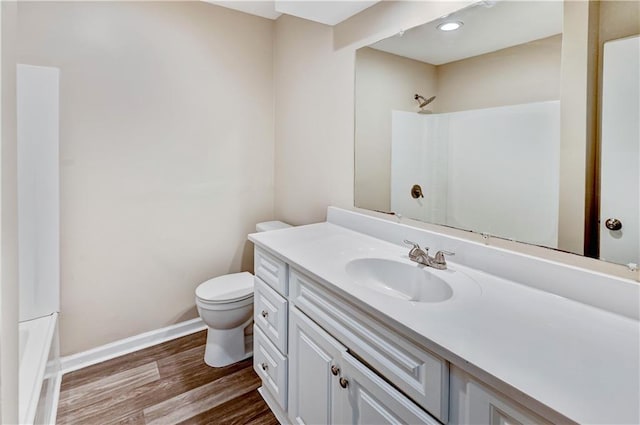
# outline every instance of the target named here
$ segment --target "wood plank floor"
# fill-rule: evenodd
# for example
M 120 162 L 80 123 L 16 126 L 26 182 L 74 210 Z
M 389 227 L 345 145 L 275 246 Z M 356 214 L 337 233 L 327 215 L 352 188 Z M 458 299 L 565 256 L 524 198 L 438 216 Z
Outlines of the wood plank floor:
M 206 330 L 63 375 L 57 420 L 58 424 L 106 425 L 111 424 L 169 425 L 178 424 L 244 424 L 277 425 L 277 420 L 256 390 L 261 383 L 252 368 L 252 359 L 222 368 L 212 368 L 206 365 L 203 360 L 206 337 Z

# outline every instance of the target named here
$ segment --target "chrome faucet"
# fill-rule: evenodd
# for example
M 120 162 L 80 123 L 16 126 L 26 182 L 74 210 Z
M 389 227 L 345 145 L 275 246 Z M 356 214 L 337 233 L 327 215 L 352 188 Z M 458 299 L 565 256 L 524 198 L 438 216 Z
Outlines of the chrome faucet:
M 443 270 L 447 269 L 447 264 L 445 259 L 445 255 L 455 255 L 455 253 L 442 250 L 438 251 L 434 257 L 429 256 L 428 252 L 429 248 L 422 249 L 417 243 L 408 240 L 404 240 L 404 243 L 412 247 L 408 255 L 410 260 L 420 264 L 434 268 L 439 270 Z

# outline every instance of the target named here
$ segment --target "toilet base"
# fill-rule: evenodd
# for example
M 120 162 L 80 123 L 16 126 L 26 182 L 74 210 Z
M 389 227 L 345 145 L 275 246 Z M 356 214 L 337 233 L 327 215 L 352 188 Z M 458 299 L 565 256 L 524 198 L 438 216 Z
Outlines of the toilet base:
M 249 325 L 250 321 L 234 329 L 221 330 L 215 329 L 209 327 L 207 331 L 207 338 L 204 359 L 206 364 L 212 367 L 224 367 L 248 358 L 253 354 L 252 349 L 252 344 L 246 344 L 244 331 L 245 327 Z

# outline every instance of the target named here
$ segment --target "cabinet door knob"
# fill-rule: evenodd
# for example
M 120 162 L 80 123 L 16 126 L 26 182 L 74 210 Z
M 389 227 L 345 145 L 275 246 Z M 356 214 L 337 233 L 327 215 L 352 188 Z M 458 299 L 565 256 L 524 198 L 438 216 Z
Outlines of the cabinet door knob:
M 348 386 L 348 380 L 344 378 L 340 378 L 339 383 L 342 388 L 346 389 Z
M 267 318 L 268 316 L 268 312 L 265 310 L 264 309 L 261 313 L 261 314 L 263 318 Z
M 331 368 L 331 373 L 335 376 L 337 376 L 339 374 L 340 370 L 336 365 L 332 365 Z
M 260 366 L 263 371 L 267 371 L 268 369 L 268 365 L 264 362 L 260 364 Z

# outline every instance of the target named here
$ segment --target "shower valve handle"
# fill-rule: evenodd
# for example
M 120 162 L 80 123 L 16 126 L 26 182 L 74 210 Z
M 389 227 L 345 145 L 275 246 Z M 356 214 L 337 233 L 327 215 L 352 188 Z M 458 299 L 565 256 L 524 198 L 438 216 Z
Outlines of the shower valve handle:
M 413 185 L 410 192 L 412 197 L 412 198 L 416 199 L 420 198 L 424 198 L 423 192 L 421 186 L 417 184 L 416 184 L 414 185 Z

